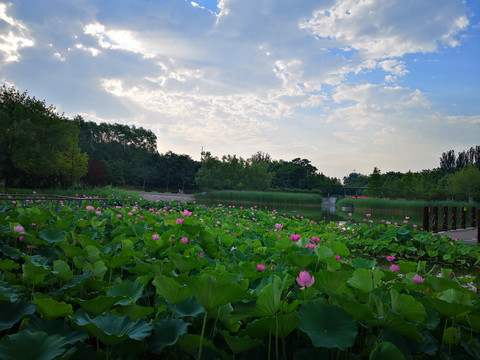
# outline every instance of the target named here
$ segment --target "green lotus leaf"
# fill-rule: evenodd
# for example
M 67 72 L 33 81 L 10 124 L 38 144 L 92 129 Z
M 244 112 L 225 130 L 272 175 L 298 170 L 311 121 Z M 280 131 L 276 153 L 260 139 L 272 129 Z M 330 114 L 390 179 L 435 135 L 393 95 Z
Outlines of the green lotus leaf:
M 66 235 L 65 232 L 59 229 L 55 228 L 49 228 L 51 229 L 47 229 L 41 230 L 38 234 L 39 238 L 43 239 L 49 243 L 56 243 L 63 242 L 63 239 L 64 241 Z
M 190 296 L 175 305 L 174 316 L 177 317 L 185 317 L 187 316 L 196 317 L 201 314 L 205 313 L 205 310 L 201 304 L 197 300 L 194 296 Z M 173 313 L 173 308 L 172 311 Z
M 370 354 L 369 360 L 393 360 L 391 359 L 400 360 L 405 360 L 405 357 L 401 351 L 393 344 L 389 342 L 384 342 L 377 344 Z
M 65 261 L 61 260 L 55 260 L 53 264 L 53 273 L 59 278 L 65 281 L 70 281 L 73 277 L 73 273 L 69 266 Z
M 281 296 L 287 279 L 285 277 L 283 281 L 277 276 L 273 276 L 273 282 L 263 287 L 258 296 L 256 307 L 260 316 L 273 316 L 278 312 L 281 300 Z
M 356 320 L 342 309 L 335 306 L 329 306 L 317 301 L 312 301 L 304 304 L 300 309 L 298 319 L 298 325 L 299 329 L 307 333 L 315 347 L 337 348 L 341 350 L 345 350 L 354 344 L 358 329 Z
M 47 298 L 41 298 L 43 299 L 38 299 L 31 301 L 38 306 L 37 312 L 41 314 L 43 318 L 48 319 L 53 319 L 73 314 L 73 310 L 72 305 L 68 304 L 64 302 L 59 302 L 53 299 Z
M 65 352 L 68 341 L 62 336 L 56 334 L 54 335 L 49 335 L 42 331 L 35 332 L 33 333 L 27 330 L 23 330 L 20 332 L 12 335 L 4 336 L 0 341 L 0 358 L 4 360 L 51 360 L 60 356 Z
M 353 275 L 347 282 L 349 285 L 365 294 L 370 292 L 381 283 L 381 279 L 383 278 L 384 274 L 381 270 L 372 270 L 365 268 L 359 268 L 354 271 Z
M 193 269 L 200 267 L 201 263 L 196 257 L 190 256 L 186 256 L 178 253 L 174 253 L 169 256 L 172 261 L 180 272 L 187 272 Z
M 354 317 L 356 320 L 361 321 L 374 320 L 375 315 L 371 307 L 366 304 L 360 302 L 346 297 L 342 295 L 336 295 L 335 298 L 341 308 Z
M 329 241 L 327 244 L 327 246 L 331 248 L 335 255 L 339 255 L 343 257 L 346 257 L 350 255 L 350 251 L 349 250 L 345 244 L 339 241 Z
M 393 311 L 399 314 L 404 318 L 409 321 L 413 321 L 419 323 L 423 322 L 426 317 L 426 312 L 424 307 L 421 303 L 416 301 L 412 296 L 404 294 L 400 294 L 395 290 L 390 290 L 391 300 L 391 307 Z
M 287 256 L 288 260 L 295 264 L 297 266 L 301 268 L 306 268 L 311 264 L 317 261 L 317 256 L 314 255 L 309 253 L 303 254 L 300 252 L 303 250 L 299 250 L 301 251 L 289 253 Z
M 128 315 L 131 320 L 136 321 L 139 319 L 145 319 L 154 312 L 154 308 L 152 307 L 148 307 L 140 306 L 136 304 L 129 304 L 131 305 L 121 307 L 112 311 L 112 313 L 113 313 L 120 316 Z
M 109 309 L 124 298 L 120 296 L 113 297 L 109 296 L 100 295 L 92 299 L 87 300 L 79 299 L 75 299 L 76 303 L 87 310 L 91 313 L 95 315 L 100 315 L 105 311 Z
M 248 323 L 246 329 L 241 331 L 241 336 L 245 335 L 251 337 L 251 338 L 262 339 L 271 334 L 277 334 L 279 338 L 285 338 L 291 334 L 298 326 L 298 312 L 294 312 L 286 314 L 278 314 L 274 317 L 263 317 L 257 320 Z
M 241 337 L 229 335 L 228 331 L 222 330 L 217 331 L 221 334 L 234 354 L 237 354 L 264 345 L 263 341 L 256 339 L 251 339 L 250 337 L 246 336 Z
M 376 260 L 369 260 L 364 258 L 356 257 L 358 258 L 354 258 L 351 263 L 352 265 L 353 266 L 358 269 L 370 269 L 375 267 L 377 262 Z
M 100 250 L 96 247 L 92 245 L 88 245 L 84 247 L 84 249 L 87 253 L 86 257 L 89 262 L 93 263 L 99 260 L 100 260 Z
M 142 340 L 151 335 L 152 326 L 151 324 L 141 319 L 134 322 L 127 316 L 120 317 L 112 314 L 108 314 L 104 316 L 99 316 L 92 319 L 88 314 L 82 313 L 84 314 L 77 314 L 75 321 L 79 326 L 83 327 L 92 335 L 96 337 L 106 345 L 115 345 L 129 339 L 138 340 Z
M 25 316 L 33 314 L 36 310 L 37 306 L 27 302 L 20 301 L 12 302 L 4 300 L 0 300 L 0 331 L 11 328 L 12 327 Z
M 143 235 L 147 230 L 145 225 L 134 225 L 133 228 L 133 230 L 136 236 L 138 237 L 142 237 Z
M 64 319 L 60 319 L 48 320 L 41 319 L 35 316 L 32 316 L 28 325 L 27 329 L 33 332 L 42 331 L 50 335 L 57 334 L 63 336 L 68 343 L 72 344 L 86 340 L 89 336 L 87 334 L 81 331 L 74 329 L 67 325 Z
M 209 311 L 227 303 L 240 300 L 246 298 L 247 296 L 242 286 L 234 282 L 230 283 L 220 283 L 212 276 L 205 273 L 202 273 L 198 275 L 186 278 L 186 284 L 202 306 L 208 311 Z
M 8 300 L 12 302 L 19 300 L 22 296 L 22 292 L 18 289 L 7 282 L 0 280 L 0 300 Z
M 383 308 L 383 312 L 379 322 L 380 325 L 387 329 L 389 329 L 410 337 L 418 342 L 422 342 L 423 339 L 418 330 L 417 326 L 404 320 L 398 315 L 389 310 L 388 304 L 382 304 Z
M 5 271 L 15 270 L 19 269 L 20 265 L 16 262 L 10 259 L 1 259 L 0 262 L 0 270 Z
M 108 270 L 108 269 L 105 265 L 104 261 L 100 260 L 97 260 L 93 265 L 92 271 L 93 271 L 95 279 L 100 281 L 103 280 L 105 274 Z
M 62 292 L 75 292 L 82 288 L 85 282 L 89 280 L 93 275 L 93 272 L 87 272 L 87 273 L 80 275 L 76 276 L 73 278 L 59 290 Z
M 121 283 L 114 286 L 107 291 L 107 296 L 114 297 L 122 297 L 124 300 L 119 301 L 118 304 L 127 305 L 138 300 L 142 295 L 144 289 L 143 285 L 137 282 L 125 281 Z
M 156 323 L 154 327 L 152 336 L 150 337 L 149 348 L 150 351 L 157 354 L 161 353 L 164 347 L 176 344 L 180 336 L 186 333 L 188 328 L 190 324 L 180 319 L 175 319 L 167 318 Z
M 186 286 L 181 284 L 173 278 L 168 277 L 164 275 L 160 275 L 155 277 L 152 283 L 155 286 L 157 294 L 161 295 L 171 303 L 176 304 L 187 298 L 187 297 L 191 295 L 190 289 Z
M 67 258 L 72 258 L 76 256 L 83 256 L 86 252 L 80 247 L 66 242 L 62 242 L 58 245 L 56 245 L 61 247 L 64 253 Z
M 105 257 L 103 260 L 109 269 L 114 269 L 120 267 L 124 265 L 130 264 L 134 261 L 130 257 L 120 254 L 116 254 L 115 256 L 109 257 Z
M 318 272 L 314 274 L 315 278 L 315 282 L 312 286 L 321 291 L 325 291 L 331 296 L 338 294 L 351 294 L 352 292 L 347 285 L 347 280 L 352 277 L 354 271 L 330 271 L 325 269 Z
M 22 276 L 26 283 L 30 285 L 31 284 L 35 285 L 40 283 L 44 280 L 47 275 L 51 273 L 51 270 L 47 269 L 43 266 L 37 266 L 32 263 L 33 262 L 27 261 L 29 262 L 25 262 L 22 266 L 22 270 L 23 270 Z

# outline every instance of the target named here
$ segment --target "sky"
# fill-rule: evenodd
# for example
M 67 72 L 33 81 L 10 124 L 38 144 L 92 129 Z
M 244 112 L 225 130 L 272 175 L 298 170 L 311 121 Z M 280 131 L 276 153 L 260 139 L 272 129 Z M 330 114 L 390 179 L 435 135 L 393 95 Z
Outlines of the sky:
M 480 144 L 480 0 L 172 0 L 24 0 L 0 1 L 0 82 L 55 106 L 58 112 L 70 118 L 79 115 L 89 121 L 125 124 L 152 130 L 158 138 L 158 151 L 189 155 L 199 161 L 202 149 L 220 158 L 228 154 L 247 159 L 258 151 L 267 153 L 275 160 L 307 159 L 324 175 L 341 179 L 353 171 L 368 175 L 377 167 L 383 174 L 389 171 L 414 172 L 438 167 L 441 154 L 451 149 L 458 152 Z

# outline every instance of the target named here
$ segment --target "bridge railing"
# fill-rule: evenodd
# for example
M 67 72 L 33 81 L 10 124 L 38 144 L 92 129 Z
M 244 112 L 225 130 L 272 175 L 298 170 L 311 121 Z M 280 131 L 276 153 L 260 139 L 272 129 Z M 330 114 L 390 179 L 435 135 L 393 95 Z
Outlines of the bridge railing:
M 480 228 L 477 223 L 480 221 L 480 209 L 478 210 L 473 206 L 468 213 L 467 207 L 463 206 L 459 209 L 455 206 L 451 207 L 450 212 L 448 206 L 438 207 L 440 206 L 424 206 L 423 215 L 423 229 L 426 231 L 431 231 L 435 233 L 441 231 L 445 232 L 450 230 L 465 229 L 469 227 L 473 228 L 477 227 L 478 231 L 478 238 L 480 238 Z M 458 213 L 460 214 L 460 224 L 457 223 Z

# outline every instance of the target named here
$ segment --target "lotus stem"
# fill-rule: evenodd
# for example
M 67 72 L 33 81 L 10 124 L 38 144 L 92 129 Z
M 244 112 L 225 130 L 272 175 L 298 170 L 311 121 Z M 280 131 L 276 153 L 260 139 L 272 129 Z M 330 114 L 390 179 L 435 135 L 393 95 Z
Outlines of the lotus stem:
M 205 330 L 207 321 L 207 317 L 208 313 L 206 310 L 205 313 L 202 327 L 200 339 L 199 351 L 198 356 L 198 360 L 201 360 L 202 351 L 204 335 L 205 334 Z

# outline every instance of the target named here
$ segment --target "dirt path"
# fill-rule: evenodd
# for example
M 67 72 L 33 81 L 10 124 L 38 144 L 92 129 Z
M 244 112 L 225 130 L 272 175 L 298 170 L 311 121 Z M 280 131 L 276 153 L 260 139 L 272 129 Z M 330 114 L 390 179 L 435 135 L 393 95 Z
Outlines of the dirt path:
M 149 192 L 139 191 L 130 191 L 137 194 L 146 200 L 155 201 L 159 200 L 168 202 L 175 201 L 183 201 L 191 203 L 194 199 L 194 194 L 172 193 Z

